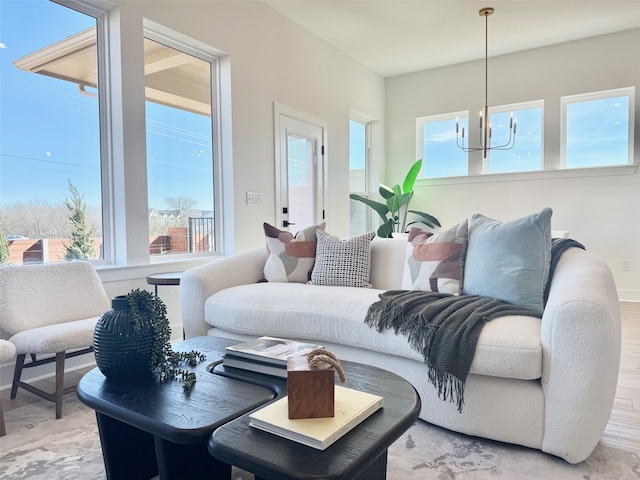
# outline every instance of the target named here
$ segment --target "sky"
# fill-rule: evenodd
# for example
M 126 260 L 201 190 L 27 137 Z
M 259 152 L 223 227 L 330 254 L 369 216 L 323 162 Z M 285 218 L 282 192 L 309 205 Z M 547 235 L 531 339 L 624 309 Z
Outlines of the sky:
M 99 117 L 97 98 L 81 95 L 75 83 L 20 70 L 12 63 L 17 59 L 86 29 L 95 27 L 95 19 L 57 4 L 43 0 L 0 0 L 0 208 L 18 202 L 39 201 L 59 203 L 69 196 L 68 181 L 84 194 L 88 206 L 99 206 L 101 201 Z M 147 144 L 150 208 L 167 209 L 166 197 L 188 196 L 196 201 L 195 208 L 213 210 L 211 126 L 210 118 L 147 102 Z

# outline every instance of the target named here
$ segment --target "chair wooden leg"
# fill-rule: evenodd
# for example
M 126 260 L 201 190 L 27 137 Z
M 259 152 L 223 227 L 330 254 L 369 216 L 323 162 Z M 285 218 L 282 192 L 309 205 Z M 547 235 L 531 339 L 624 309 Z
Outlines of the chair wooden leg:
M 15 367 L 10 397 L 13 400 L 16 396 L 17 392 L 26 355 L 27 354 L 19 354 L 16 359 Z
M 61 418 L 62 414 L 62 402 L 64 390 L 64 374 L 65 356 L 65 352 L 56 352 L 56 386 L 55 395 L 56 415 L 56 419 Z
M 5 436 L 6 434 L 4 415 L 2 406 L 2 402 L 0 399 L 0 436 Z

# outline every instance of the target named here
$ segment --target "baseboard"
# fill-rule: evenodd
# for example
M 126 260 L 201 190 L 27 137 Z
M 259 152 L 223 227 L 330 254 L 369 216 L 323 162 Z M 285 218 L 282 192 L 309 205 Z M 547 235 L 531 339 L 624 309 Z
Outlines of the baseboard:
M 640 290 L 618 289 L 618 297 L 620 301 L 629 302 L 640 302 Z

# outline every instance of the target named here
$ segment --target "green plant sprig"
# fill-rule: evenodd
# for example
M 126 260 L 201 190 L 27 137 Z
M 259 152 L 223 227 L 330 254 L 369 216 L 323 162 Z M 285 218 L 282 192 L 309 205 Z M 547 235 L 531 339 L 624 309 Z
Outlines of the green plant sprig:
M 154 379 L 158 381 L 180 378 L 183 382 L 183 388 L 185 392 L 190 390 L 196 382 L 196 374 L 178 367 L 184 364 L 194 368 L 198 363 L 206 360 L 206 356 L 200 352 L 193 350 L 189 352 L 175 352 L 171 347 L 170 341 L 171 337 L 171 330 L 167 316 L 166 306 L 159 297 L 145 290 L 136 289 L 127 295 L 134 330 L 137 334 L 143 329 L 142 318 L 149 318 L 154 337 L 149 368 Z

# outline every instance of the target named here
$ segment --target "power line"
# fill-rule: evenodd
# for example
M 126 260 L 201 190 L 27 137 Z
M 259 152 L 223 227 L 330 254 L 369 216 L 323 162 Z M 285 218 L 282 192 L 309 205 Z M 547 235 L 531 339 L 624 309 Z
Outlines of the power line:
M 99 169 L 99 167 L 77 164 L 73 163 L 56 161 L 52 160 L 38 159 L 39 158 L 20 156 L 16 155 L 12 155 L 0 153 L 0 156 L 5 157 L 23 160 L 27 160 L 39 162 L 44 163 L 56 164 L 60 165 L 80 167 L 80 168 Z

